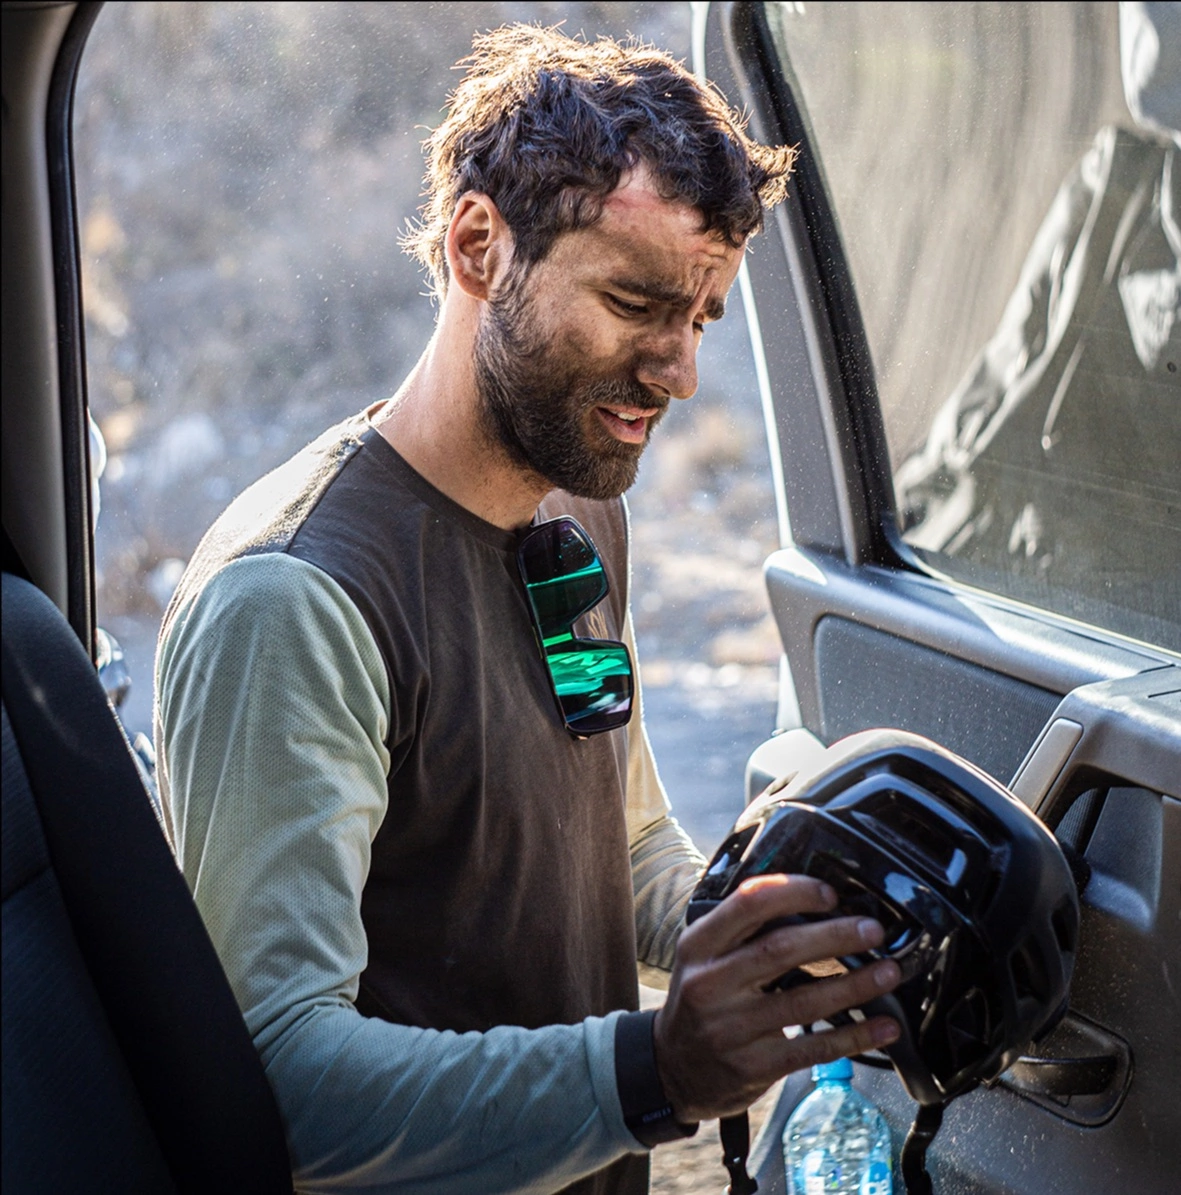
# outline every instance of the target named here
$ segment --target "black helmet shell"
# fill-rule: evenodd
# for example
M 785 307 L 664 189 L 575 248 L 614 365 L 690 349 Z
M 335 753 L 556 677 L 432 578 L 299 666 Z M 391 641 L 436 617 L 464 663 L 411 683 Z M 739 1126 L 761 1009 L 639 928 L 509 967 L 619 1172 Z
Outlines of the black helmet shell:
M 827 881 L 839 895 L 836 915 L 869 915 L 882 922 L 887 936 L 879 949 L 838 960 L 841 968 L 853 969 L 885 957 L 897 961 L 904 977 L 894 992 L 864 1006 L 865 1015 L 892 1015 L 902 1027 L 901 1037 L 887 1051 L 909 1094 L 922 1105 L 942 1103 L 1000 1075 L 1034 1040 L 1048 1032 L 1065 1011 L 1078 937 L 1079 897 L 1068 864 L 1051 832 L 1016 798 L 982 770 L 927 739 L 903 731 L 881 730 L 854 734 L 828 748 L 818 769 L 778 781 L 746 809 L 712 861 L 690 901 L 689 921 L 709 910 L 749 877 L 774 873 L 808 874 Z

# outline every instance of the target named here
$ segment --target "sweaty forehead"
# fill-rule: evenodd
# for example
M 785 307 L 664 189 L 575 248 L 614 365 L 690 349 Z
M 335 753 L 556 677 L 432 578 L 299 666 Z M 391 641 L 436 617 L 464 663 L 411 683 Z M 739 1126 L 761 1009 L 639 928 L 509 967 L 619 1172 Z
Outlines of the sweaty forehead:
M 645 179 L 637 181 L 634 175 L 606 198 L 601 218 L 595 224 L 572 235 L 583 244 L 578 248 L 592 256 L 593 261 L 612 277 L 644 284 L 644 290 L 675 303 L 679 295 L 687 305 L 704 285 L 717 294 L 718 306 L 732 282 L 743 253 L 718 233 L 703 230 L 701 213 L 690 205 L 662 197 Z
M 702 214 L 688 203 L 663 197 L 645 174 L 633 172 L 605 199 L 601 218 L 594 227 L 607 239 L 625 237 L 641 243 L 666 244 L 671 241 L 706 258 L 722 259 L 731 247 L 720 233 L 704 231 Z

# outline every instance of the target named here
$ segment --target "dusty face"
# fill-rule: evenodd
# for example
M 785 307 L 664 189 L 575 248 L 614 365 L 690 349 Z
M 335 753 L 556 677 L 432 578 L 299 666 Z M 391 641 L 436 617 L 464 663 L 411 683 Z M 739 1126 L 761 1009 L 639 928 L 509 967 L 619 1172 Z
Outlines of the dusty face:
M 521 466 L 553 485 L 583 497 L 610 498 L 630 487 L 652 430 L 673 398 L 690 398 L 697 386 L 696 355 L 705 323 L 722 317 L 724 300 L 736 276 L 743 250 L 700 230 L 700 214 L 687 205 L 662 199 L 643 174 L 636 172 L 608 197 L 602 217 L 594 226 L 561 236 L 545 260 L 486 304 L 475 351 L 476 374 L 488 433 Z

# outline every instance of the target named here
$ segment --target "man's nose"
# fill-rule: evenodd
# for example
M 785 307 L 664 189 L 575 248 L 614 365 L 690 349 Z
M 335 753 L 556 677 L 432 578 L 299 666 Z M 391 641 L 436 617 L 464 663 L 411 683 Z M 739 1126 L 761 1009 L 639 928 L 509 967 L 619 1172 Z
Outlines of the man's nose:
M 696 392 L 698 383 L 697 358 L 698 338 L 691 323 L 686 323 L 683 328 L 669 329 L 643 358 L 636 374 L 637 380 L 655 394 L 663 398 L 688 399 Z

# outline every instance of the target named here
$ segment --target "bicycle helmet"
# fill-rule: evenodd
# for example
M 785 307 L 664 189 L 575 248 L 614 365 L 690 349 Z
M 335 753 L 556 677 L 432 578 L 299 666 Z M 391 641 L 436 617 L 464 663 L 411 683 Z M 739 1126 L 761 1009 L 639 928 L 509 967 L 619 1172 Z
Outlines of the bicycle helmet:
M 1054 837 L 1018 799 L 980 769 L 925 738 L 899 730 L 856 733 L 827 749 L 818 769 L 773 783 L 741 816 L 692 894 L 689 921 L 713 908 L 747 878 L 777 872 L 812 875 L 829 883 L 839 896 L 835 915 L 870 915 L 885 926 L 885 942 L 877 949 L 838 960 L 840 968 L 855 969 L 881 958 L 893 958 L 902 970 L 902 981 L 892 993 L 864 1005 L 863 1014 L 894 1016 L 902 1036 L 885 1051 L 910 1095 L 924 1108 L 942 1104 L 982 1083 L 992 1082 L 1065 1014 L 1078 937 L 1079 902 L 1071 871 Z M 806 977 L 795 971 L 778 982 L 785 987 Z

